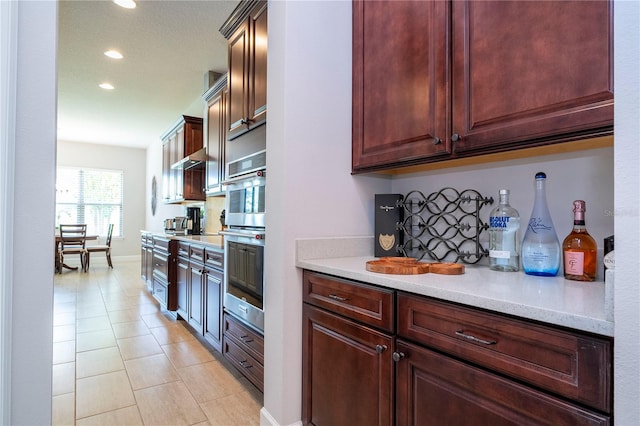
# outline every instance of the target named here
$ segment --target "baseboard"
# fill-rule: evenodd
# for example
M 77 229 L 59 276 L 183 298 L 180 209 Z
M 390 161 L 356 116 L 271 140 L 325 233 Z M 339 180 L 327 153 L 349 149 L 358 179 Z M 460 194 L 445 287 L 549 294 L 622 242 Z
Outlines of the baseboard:
M 297 421 L 288 425 L 280 425 L 271 415 L 265 407 L 262 407 L 260 411 L 260 425 L 263 426 L 302 426 L 302 421 Z

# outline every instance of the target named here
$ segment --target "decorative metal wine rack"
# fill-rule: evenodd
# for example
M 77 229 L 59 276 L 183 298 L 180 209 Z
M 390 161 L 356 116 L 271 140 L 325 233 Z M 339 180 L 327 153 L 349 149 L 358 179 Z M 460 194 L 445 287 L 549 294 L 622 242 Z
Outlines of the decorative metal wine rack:
M 460 192 L 453 188 L 447 187 L 426 196 L 421 192 L 415 190 L 410 192 L 404 197 L 402 204 L 405 214 L 403 223 L 397 225 L 404 235 L 404 243 L 397 247 L 398 252 L 402 255 L 420 260 L 427 256 L 436 261 L 462 262 L 470 264 L 477 263 L 483 256 L 488 256 L 488 252 L 480 243 L 480 234 L 489 228 L 488 224 L 482 221 L 480 214 L 482 207 L 493 204 L 494 200 L 483 196 L 476 190 L 467 189 Z

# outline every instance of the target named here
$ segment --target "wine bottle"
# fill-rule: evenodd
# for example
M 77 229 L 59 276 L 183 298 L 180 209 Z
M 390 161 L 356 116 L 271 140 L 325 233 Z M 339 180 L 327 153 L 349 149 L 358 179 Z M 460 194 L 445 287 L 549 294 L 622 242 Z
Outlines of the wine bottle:
M 594 281 L 596 277 L 597 267 L 597 245 L 595 241 L 586 230 L 585 219 L 586 203 L 582 200 L 575 200 L 573 204 L 574 221 L 572 230 L 563 242 L 563 253 L 564 277 L 569 280 L 588 281 Z
M 545 185 L 546 183 L 546 174 L 542 172 L 538 172 L 535 176 L 535 196 L 533 209 L 522 244 L 522 263 L 523 269 L 526 274 L 539 276 L 556 276 L 558 272 L 560 264 L 560 244 L 547 206 Z
M 489 224 L 489 265 L 491 270 L 513 272 L 518 271 L 520 265 L 518 232 L 520 227 L 520 219 L 518 211 L 509 205 L 509 195 L 510 191 L 502 188 L 499 192 L 499 205 L 490 213 Z

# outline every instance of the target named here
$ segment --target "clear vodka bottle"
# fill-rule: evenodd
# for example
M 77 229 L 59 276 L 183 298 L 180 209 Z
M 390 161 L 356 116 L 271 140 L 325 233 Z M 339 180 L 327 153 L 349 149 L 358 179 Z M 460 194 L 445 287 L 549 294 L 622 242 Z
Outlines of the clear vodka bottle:
M 535 177 L 535 198 L 534 205 L 524 238 L 522 245 L 522 264 L 524 272 L 529 275 L 546 276 L 553 276 L 557 275 L 560 264 L 560 244 L 547 206 L 545 189 L 546 175 L 542 172 L 538 172 Z
M 519 270 L 520 261 L 518 232 L 520 227 L 520 217 L 518 211 L 509 205 L 509 190 L 502 188 L 499 192 L 499 205 L 490 213 L 489 228 L 489 265 L 491 270 L 515 272 Z

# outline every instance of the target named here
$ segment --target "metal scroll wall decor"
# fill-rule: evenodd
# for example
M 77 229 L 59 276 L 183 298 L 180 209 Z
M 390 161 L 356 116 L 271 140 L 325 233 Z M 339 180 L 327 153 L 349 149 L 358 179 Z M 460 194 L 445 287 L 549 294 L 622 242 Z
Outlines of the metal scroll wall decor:
M 401 255 L 421 260 L 426 257 L 437 261 L 460 262 L 471 264 L 477 263 L 483 257 L 488 256 L 488 250 L 483 247 L 480 241 L 480 234 L 489 228 L 488 223 L 482 221 L 480 214 L 481 209 L 485 206 L 493 204 L 493 197 L 483 197 L 478 191 L 469 189 L 460 192 L 453 188 L 447 187 L 426 196 L 421 192 L 415 190 L 408 193 L 401 202 L 405 212 L 403 224 L 398 224 L 404 234 L 404 242 L 396 248 Z

